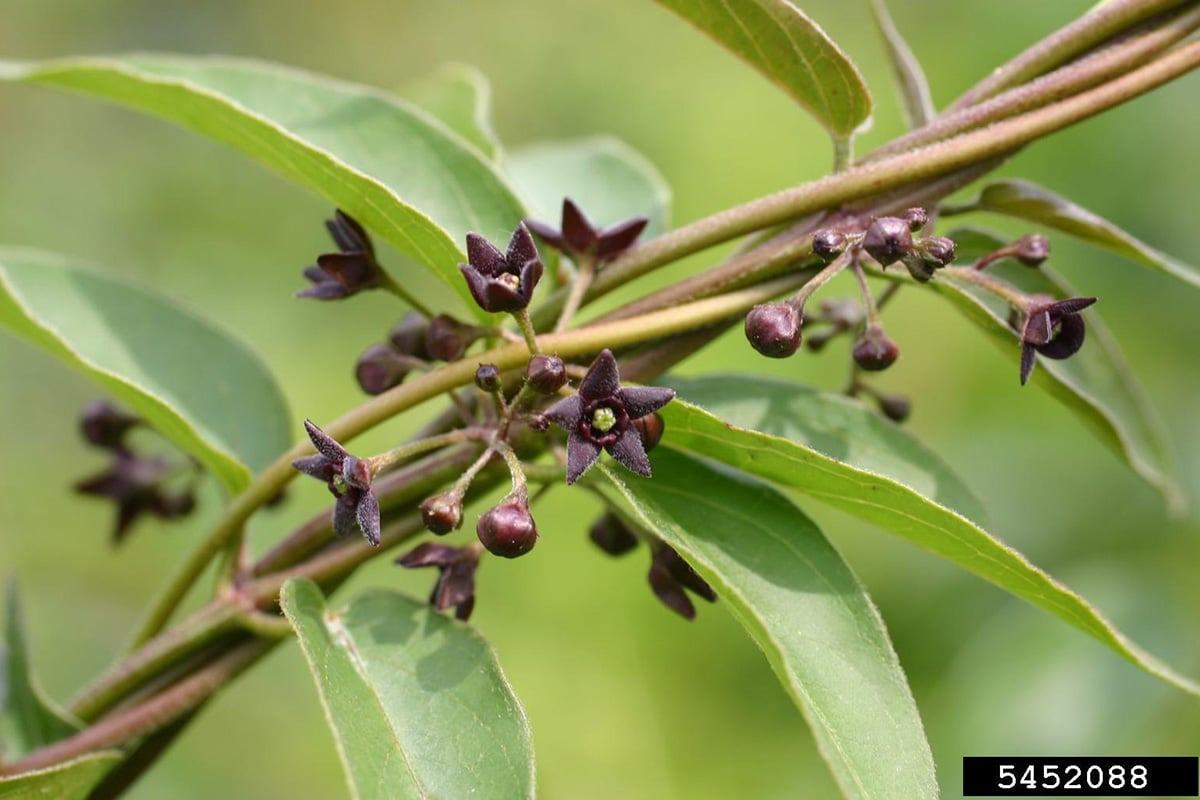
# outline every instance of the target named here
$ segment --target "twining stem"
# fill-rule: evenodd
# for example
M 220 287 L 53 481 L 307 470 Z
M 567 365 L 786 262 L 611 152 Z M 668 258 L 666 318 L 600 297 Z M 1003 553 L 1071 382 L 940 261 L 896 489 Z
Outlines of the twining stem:
M 596 259 L 581 256 L 578 263 L 576 275 L 570 288 L 569 293 L 560 313 L 554 328 L 554 332 L 558 333 L 566 330 L 581 306 L 585 295 L 593 280 L 596 269 Z
M 1070 60 L 1129 28 L 1153 16 L 1184 4 L 1184 0 L 1117 0 L 1076 20 L 1059 29 L 983 79 L 952 104 L 951 110 L 966 107 L 1033 78 Z

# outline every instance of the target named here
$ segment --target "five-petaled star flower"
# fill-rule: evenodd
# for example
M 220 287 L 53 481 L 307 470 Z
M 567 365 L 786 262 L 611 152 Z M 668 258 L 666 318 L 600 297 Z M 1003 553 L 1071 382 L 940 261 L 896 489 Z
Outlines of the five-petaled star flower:
M 440 612 L 454 605 L 456 619 L 467 621 L 475 605 L 475 573 L 478 566 L 481 547 L 475 544 L 460 548 L 438 543 L 422 543 L 395 562 L 407 568 L 434 566 L 439 569 L 440 575 L 432 591 L 429 602 Z
M 326 220 L 326 226 L 340 252 L 319 254 L 316 264 L 305 269 L 303 274 L 314 285 L 297 293 L 296 297 L 309 297 L 322 300 L 342 299 L 363 290 L 378 287 L 383 282 L 384 274 L 376 259 L 373 244 L 361 224 L 339 209 L 335 213 L 335 219 Z
M 667 404 L 676 395 L 672 389 L 655 387 L 621 388 L 617 363 L 611 351 L 606 348 L 597 356 L 582 381 L 577 394 L 558 401 L 544 412 L 544 417 L 569 432 L 567 452 L 567 483 L 572 484 L 595 463 L 603 449 L 628 469 L 643 476 L 651 476 L 651 467 L 638 429 L 632 424 L 633 420 L 652 413 Z
M 525 224 L 548 244 L 578 262 L 585 259 L 600 263 L 612 260 L 632 245 L 648 224 L 648 219 L 644 217 L 635 217 L 603 229 L 596 228 L 570 198 L 564 198 L 562 206 L 561 228 L 557 230 L 546 224 L 527 219 Z
M 1035 352 L 1052 359 L 1065 359 L 1077 352 L 1083 344 L 1085 337 L 1085 324 L 1079 313 L 1096 302 L 1096 297 L 1070 298 L 1058 301 L 1046 294 L 1032 297 L 1020 330 L 1020 338 L 1022 346 L 1020 379 L 1022 386 L 1026 383 L 1035 365 Z
M 489 312 L 517 312 L 528 307 L 534 289 L 542 276 L 544 267 L 532 238 L 524 224 L 519 224 L 511 239 L 506 253 L 502 253 L 484 237 L 474 233 L 467 233 L 467 250 L 469 263 L 459 265 L 473 297 L 480 307 Z
M 172 469 L 171 463 L 161 458 L 139 458 L 125 449 L 114 451 L 114 460 L 109 469 L 90 478 L 77 482 L 75 488 L 78 493 L 111 499 L 117 504 L 117 515 L 112 537 L 113 544 L 121 543 L 138 517 L 147 513 L 162 519 L 172 519 L 189 514 L 195 508 L 195 500 L 191 490 L 184 490 L 177 494 L 168 494 L 163 487 Z
M 298 470 L 327 483 L 329 489 L 337 499 L 333 516 L 333 528 L 336 535 L 343 536 L 357 526 L 371 545 L 380 545 L 380 505 L 371 490 L 372 471 L 367 462 L 348 453 L 340 444 L 310 421 L 306 420 L 304 424 L 311 441 L 318 452 L 314 455 L 293 461 L 292 466 Z

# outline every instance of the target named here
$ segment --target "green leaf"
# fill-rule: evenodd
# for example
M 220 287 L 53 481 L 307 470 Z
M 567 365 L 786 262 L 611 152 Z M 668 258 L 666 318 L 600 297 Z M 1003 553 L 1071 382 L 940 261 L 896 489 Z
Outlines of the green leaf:
M 1094 309 L 1086 311 L 1087 339 L 1081 350 L 1066 360 L 1039 358 L 1031 382 L 1061 402 L 1138 475 L 1159 490 L 1173 512 L 1180 513 L 1186 503 L 1173 475 L 1173 458 L 1167 432 L 1108 329 Z M 1018 336 L 1008 325 L 1009 305 L 976 285 L 946 279 L 930 282 L 929 286 L 952 302 L 967 318 L 977 324 L 1014 364 L 1013 378 L 1016 382 L 1020 351 Z M 1046 294 L 1061 298 L 1080 295 L 1063 279 L 1044 266 L 1033 270 L 1011 261 L 993 263 L 987 270 L 1027 294 Z M 980 244 L 987 240 L 974 233 Z
M 896 27 L 884 0 L 869 0 L 872 13 L 886 47 L 890 65 L 902 99 L 902 108 L 908 129 L 914 129 L 926 125 L 936 116 L 927 79 L 919 62 Z
M 0 779 L 0 800 L 86 800 L 91 791 L 122 758 L 120 753 L 113 751 L 104 751 L 91 754 L 44 769 Z
M 763 376 L 715 373 L 696 378 L 671 378 L 668 382 L 684 400 L 701 407 L 726 422 L 783 438 L 860 470 L 887 477 L 979 523 L 987 519 L 981 502 L 944 461 L 902 428 L 881 417 L 857 401 L 841 395 L 828 395 L 811 386 Z
M 372 591 L 359 595 L 345 609 L 329 610 L 318 586 L 305 579 L 293 579 L 284 586 L 281 596 L 284 611 L 295 629 L 335 737 L 353 798 L 456 798 L 476 795 L 513 798 L 534 796 L 534 784 L 531 737 L 526 717 L 497 663 L 492 649 L 472 628 L 432 611 L 428 606 L 391 591 Z
M 679 15 L 740 57 L 778 86 L 817 118 L 836 140 L 844 141 L 870 118 L 872 101 L 862 76 L 846 55 L 817 24 L 787 0 L 656 0 Z
M 417 105 L 434 115 L 453 131 L 479 150 L 490 161 L 500 161 L 501 146 L 491 121 L 491 87 L 484 74 L 472 65 L 452 63 L 443 66 L 429 77 L 413 84 L 406 89 L 405 95 Z
M 73 735 L 82 727 L 46 697 L 34 677 L 15 577 L 9 578 L 6 587 L 6 612 L 3 669 L 4 684 L 0 691 L 0 721 L 6 723 L 0 728 L 6 735 L 2 738 L 8 745 L 8 757 L 20 756 Z
M 525 211 L 498 172 L 477 149 L 429 113 L 376 89 L 337 81 L 265 63 L 238 59 L 140 55 L 118 58 L 94 57 L 32 63 L 0 62 L 0 79 L 42 83 L 84 92 L 164 118 L 232 146 L 341 207 L 402 252 L 428 268 L 463 297 L 465 307 L 484 315 L 472 301 L 456 265 L 465 260 L 464 235 L 473 230 L 495 241 L 506 242 Z
M 283 396 L 264 364 L 235 340 L 165 298 L 113 278 L 92 272 L 52 255 L 31 250 L 0 248 L 0 323 L 88 375 L 213 473 L 234 494 L 249 483 L 252 473 L 265 467 L 292 444 L 290 416 Z
M 1058 230 L 1157 270 L 1173 276 L 1193 286 L 1200 287 L 1200 273 L 1193 267 L 1183 263 L 1147 245 L 1110 222 L 1039 185 L 1024 180 L 1002 180 L 987 184 L 975 200 L 959 205 L 946 206 L 942 214 L 951 215 L 977 211 L 989 212 L 1024 220 Z
M 622 141 L 613 137 L 599 136 L 564 142 L 547 143 L 523 147 L 505 158 L 504 168 L 536 218 L 558 226 L 564 197 L 570 197 L 595 225 L 607 226 L 637 216 L 644 216 L 650 220 L 643 237 L 647 238 L 665 231 L 669 221 L 671 191 L 665 179 L 644 156 Z
M 1146 671 L 1194 695 L 1200 696 L 1200 684 L 1178 673 L 1128 640 L 1083 600 L 1013 550 L 959 514 L 891 478 L 868 472 L 783 438 L 732 425 L 679 398 L 662 409 L 667 431 L 664 444 L 703 456 L 794 489 L 872 523 L 954 563 L 1084 631 Z
M 820 749 L 847 798 L 911 800 L 938 797 L 934 766 L 914 700 L 881 618 L 861 584 L 814 523 L 780 493 L 753 480 L 717 470 L 691 457 L 663 448 L 654 453 L 654 479 L 623 481 L 605 467 L 604 476 L 623 496 L 642 523 L 678 551 L 708 581 L 766 655 L 778 677 L 808 721 Z

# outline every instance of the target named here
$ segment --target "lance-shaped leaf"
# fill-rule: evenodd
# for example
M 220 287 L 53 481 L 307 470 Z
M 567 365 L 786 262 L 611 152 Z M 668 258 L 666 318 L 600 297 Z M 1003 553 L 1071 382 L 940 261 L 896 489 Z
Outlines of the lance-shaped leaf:
M 700 408 L 678 398 L 661 410 L 667 432 L 662 445 L 692 452 L 799 491 L 874 524 L 972 572 L 1087 633 L 1144 670 L 1192 694 L 1200 696 L 1200 684 L 1176 672 L 1125 637 L 1084 600 L 966 518 L 895 479 L 863 470 L 793 441 L 732 425 Z M 661 454 L 655 450 L 656 476 Z
M 115 751 L 105 751 L 91 754 L 44 769 L 9 777 L 0 778 L 0 800 L 86 800 L 94 787 L 98 785 L 107 773 L 121 761 L 122 755 Z
M 570 141 L 529 145 L 513 152 L 505 159 L 504 168 L 537 219 L 558 228 L 563 198 L 570 197 L 597 226 L 607 226 L 638 216 L 646 217 L 649 222 L 641 238 L 648 238 L 663 232 L 669 221 L 671 190 L 665 179 L 646 157 L 621 140 L 606 135 Z
M 716 373 L 693 378 L 671 378 L 668 383 L 682 399 L 701 407 L 726 422 L 779 437 L 804 446 L 858 469 L 893 479 L 979 523 L 987 522 L 982 503 L 951 468 L 905 429 L 881 417 L 857 401 L 841 395 L 826 394 L 811 386 L 764 376 Z
M 774 83 L 815 116 L 837 141 L 844 142 L 870 118 L 872 101 L 861 74 L 847 56 L 816 23 L 787 0 L 657 0 L 743 59 Z
M 534 787 L 531 737 L 526 717 L 498 665 L 493 650 L 472 628 L 434 612 L 429 606 L 391 591 L 371 591 L 357 596 L 345 609 L 329 609 L 319 588 L 307 579 L 295 579 L 285 584 L 281 595 L 284 612 L 295 628 L 343 762 L 352 796 L 355 800 L 487 796 L 511 798 L 533 797 Z
M 908 129 L 920 128 L 930 122 L 936 114 L 927 79 L 919 62 L 896 27 L 884 0 L 869 0 L 872 13 L 887 50 L 890 65 L 902 99 L 902 109 Z
M 263 363 L 234 339 L 165 298 L 42 252 L 0 247 L 0 323 L 96 380 L 117 399 L 148 420 L 157 430 L 203 464 L 234 494 L 248 483 L 253 473 L 268 465 L 291 444 L 290 417 L 283 395 Z
M 655 474 L 653 480 L 626 482 L 605 466 L 605 479 L 621 493 L 640 522 L 678 551 L 704 577 L 766 655 L 779 680 L 806 717 L 825 760 L 848 798 L 911 800 L 938 797 L 933 762 L 913 697 L 879 614 L 854 574 L 812 521 L 779 492 L 749 478 L 721 471 L 680 453 L 660 448 L 655 453 Z
M 1182 511 L 1185 501 L 1173 475 L 1173 454 L 1163 424 L 1095 308 L 1086 313 L 1087 339 L 1079 352 L 1064 360 L 1040 358 L 1031 382 L 1048 392 L 1071 411 L 1106 445 L 1140 476 L 1160 491 L 1174 513 Z M 1019 363 L 1021 350 L 1016 333 L 1007 324 L 1009 309 L 1006 302 L 975 285 L 947 278 L 927 284 L 949 300 L 967 317 L 978 325 L 1015 363 Z M 1046 294 L 1060 298 L 1078 296 L 1078 292 L 1048 268 L 1031 269 L 1012 262 L 998 262 L 987 269 L 1027 294 Z M 985 249 L 988 235 L 978 231 L 963 234 L 955 230 L 950 237 L 968 243 L 967 255 Z M 1007 242 L 998 238 L 1000 247 Z
M 34 678 L 16 581 L 11 577 L 7 582 L 5 602 L 6 606 L 3 659 L 4 686 L 0 688 L 0 723 L 0 741 L 5 742 L 8 757 L 20 756 L 73 735 L 81 728 L 80 724 L 46 697 Z
M 482 314 L 471 300 L 456 265 L 467 259 L 462 249 L 466 232 L 473 230 L 495 241 L 508 236 L 525 212 L 499 173 L 478 150 L 428 112 L 376 89 L 337 81 L 265 63 L 238 59 L 138 55 L 123 57 L 91 57 L 32 63 L 0 62 L 0 79 L 36 82 L 84 92 L 164 118 L 234 147 L 329 200 L 442 279 L 464 299 L 466 306 Z
M 491 115 L 491 87 L 485 75 L 475 67 L 466 64 L 452 63 L 442 66 L 432 75 L 409 86 L 404 93 L 407 98 L 435 116 L 466 141 L 473 145 L 491 161 L 500 161 L 501 145 L 493 127 Z
M 1171 275 L 1193 286 L 1200 287 L 1200 271 L 1155 249 L 1131 235 L 1109 221 L 1039 185 L 1023 180 L 1002 180 L 987 184 L 976 199 L 962 204 L 945 206 L 942 213 L 947 216 L 975 211 L 989 212 L 1024 220 L 1058 230 L 1157 270 Z

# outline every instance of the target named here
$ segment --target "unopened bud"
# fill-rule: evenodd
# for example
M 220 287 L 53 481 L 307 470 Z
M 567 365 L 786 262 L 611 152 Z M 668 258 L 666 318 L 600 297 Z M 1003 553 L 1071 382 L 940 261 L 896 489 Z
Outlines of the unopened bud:
M 440 314 L 431 320 L 427 329 L 425 343 L 427 352 L 431 358 L 449 362 L 458 360 L 478 336 L 478 329 L 471 325 L 462 322 L 448 315 Z
M 801 315 L 797 308 L 787 303 L 758 304 L 747 315 L 745 322 L 745 335 L 755 350 L 766 356 L 774 358 L 785 358 L 795 353 L 801 343 Z
M 644 449 L 648 452 L 658 444 L 664 432 L 665 424 L 661 416 L 656 412 L 631 420 L 631 423 L 638 432 L 642 440 Z
M 1014 244 L 1014 258 L 1022 264 L 1026 266 L 1035 268 L 1041 265 L 1050 255 L 1050 245 L 1046 236 L 1039 234 L 1028 234 L 1017 240 Z
M 813 233 L 812 246 L 812 253 L 828 262 L 832 260 L 843 252 L 847 245 L 847 237 L 839 231 L 832 229 L 822 229 Z
M 483 391 L 492 394 L 499 392 L 502 387 L 502 383 L 498 367 L 494 364 L 481 364 L 476 371 L 474 379 L 476 386 Z
M 507 558 L 514 558 L 524 555 L 534 547 L 538 538 L 538 533 L 533 519 L 526 503 L 510 500 L 504 502 L 484 513 L 477 522 L 477 536 L 486 549 L 496 555 Z
M 925 261 L 935 269 L 947 266 L 954 260 L 956 249 L 954 241 L 946 237 L 936 236 L 923 239 L 918 244 L 918 251 Z
M 911 412 L 911 403 L 906 397 L 899 395 L 879 395 L 878 402 L 881 413 L 888 418 L 898 423 L 905 421 L 909 416 Z
M 429 325 L 425 316 L 419 312 L 413 311 L 400 320 L 390 331 L 388 337 L 395 349 L 401 354 L 423 359 L 429 357 L 426 348 L 426 335 Z
M 403 381 L 412 365 L 411 361 L 399 353 L 390 344 L 374 344 L 364 351 L 355 364 L 355 378 L 364 392 L 371 395 L 377 395 L 399 384 Z
M 593 543 L 609 555 L 620 556 L 636 548 L 638 541 L 636 534 L 629 528 L 619 516 L 611 512 L 606 512 L 594 522 L 589 531 L 589 536 Z
M 424 525 L 431 532 L 437 535 L 445 535 L 460 528 L 463 518 L 463 508 L 461 498 L 452 492 L 448 492 L 430 497 L 421 503 L 420 508 Z
M 882 217 L 872 221 L 865 232 L 862 244 L 864 250 L 883 267 L 887 267 L 913 251 L 913 243 L 911 231 L 906 221 L 895 217 Z
M 896 344 L 878 326 L 869 326 L 855 345 L 852 354 L 855 361 L 862 369 L 870 371 L 881 371 L 891 366 L 899 356 L 899 350 Z
M 918 232 L 925 227 L 928 222 L 928 215 L 925 209 L 919 207 L 915 207 L 906 210 L 902 216 L 903 219 L 912 233 Z
M 525 376 L 530 385 L 539 393 L 549 395 L 557 393 L 567 382 L 567 375 L 565 365 L 562 359 L 556 355 L 537 354 L 531 358 L 526 370 Z

